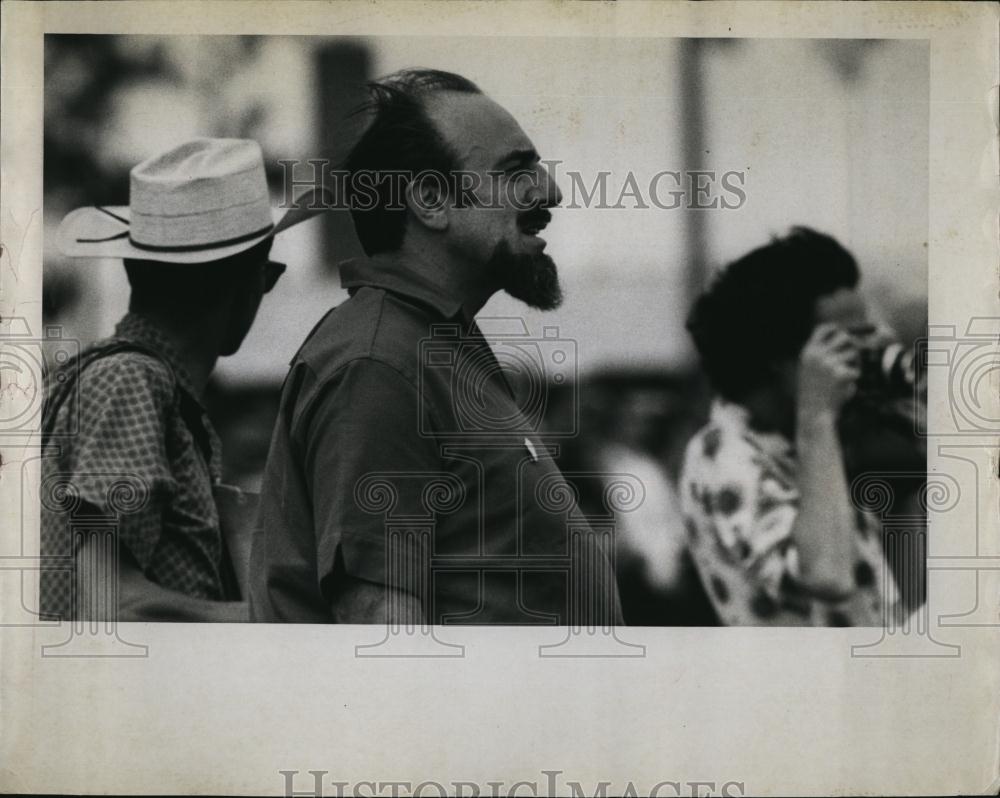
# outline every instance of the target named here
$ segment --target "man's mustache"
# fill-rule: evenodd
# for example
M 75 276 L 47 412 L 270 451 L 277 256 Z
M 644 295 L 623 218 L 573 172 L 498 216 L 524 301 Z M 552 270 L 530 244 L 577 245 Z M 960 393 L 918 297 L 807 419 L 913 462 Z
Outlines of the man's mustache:
M 519 215 L 518 219 L 518 223 L 521 228 L 529 227 L 536 228 L 542 228 L 546 226 L 551 222 L 552 216 L 551 212 L 545 207 L 537 206 Z

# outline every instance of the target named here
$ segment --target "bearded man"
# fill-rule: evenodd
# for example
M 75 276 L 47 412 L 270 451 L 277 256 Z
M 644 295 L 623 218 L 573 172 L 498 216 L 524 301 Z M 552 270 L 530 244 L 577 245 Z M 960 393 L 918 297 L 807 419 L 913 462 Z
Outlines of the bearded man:
M 554 309 L 562 299 L 556 268 L 540 235 L 562 197 L 530 140 L 512 116 L 461 75 L 424 69 L 399 72 L 370 85 L 372 120 L 346 160 L 351 214 L 367 259 L 341 264 L 340 276 L 351 297 L 319 322 L 293 361 L 286 381 L 264 479 L 260 516 L 251 554 L 251 617 L 266 622 L 592 624 L 608 627 L 620 621 L 618 594 L 605 544 L 576 520 L 569 491 L 535 418 L 530 418 L 474 318 L 491 296 L 502 290 L 536 309 Z

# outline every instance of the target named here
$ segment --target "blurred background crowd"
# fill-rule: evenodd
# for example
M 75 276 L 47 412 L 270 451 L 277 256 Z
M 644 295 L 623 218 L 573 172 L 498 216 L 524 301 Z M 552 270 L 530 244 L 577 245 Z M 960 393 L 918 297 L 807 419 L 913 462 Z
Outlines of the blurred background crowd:
M 520 38 L 498 40 L 416 37 L 47 36 L 45 57 L 44 224 L 44 319 L 85 344 L 109 334 L 127 307 L 128 285 L 120 261 L 69 261 L 55 249 L 55 231 L 64 214 L 80 205 L 127 204 L 129 168 L 152 155 L 193 136 L 247 137 L 262 144 L 276 203 L 283 194 L 281 158 L 300 160 L 299 179 L 309 179 L 308 158 L 341 159 L 359 130 L 350 112 L 364 97 L 363 82 L 402 67 L 427 66 L 466 75 L 515 116 L 546 160 L 558 160 L 564 194 L 573 170 L 588 188 L 607 171 L 608 204 L 557 209 L 546 234 L 567 298 L 561 309 L 542 315 L 504 296 L 496 296 L 481 313 L 483 331 L 522 329 L 542 347 L 507 344 L 508 366 L 557 346 L 571 354 L 555 381 L 549 358 L 539 358 L 549 385 L 534 395 L 544 426 L 577 433 L 560 441 L 563 471 L 635 474 L 646 488 L 642 507 L 618 518 L 618 569 L 626 621 L 632 624 L 710 625 L 715 619 L 686 557 L 674 485 L 685 443 L 706 417 L 709 395 L 684 326 L 689 306 L 717 268 L 798 223 L 831 234 L 853 252 L 862 270 L 862 291 L 905 344 L 923 335 L 927 319 L 928 45 L 904 40 L 775 40 Z M 240 353 L 219 363 L 208 395 L 209 410 L 223 439 L 226 481 L 252 490 L 258 487 L 286 366 L 301 342 L 326 310 L 344 300 L 336 264 L 360 253 L 347 213 L 334 211 L 281 237 L 271 255 L 290 267 L 264 304 Z M 661 170 L 740 172 L 747 200 L 737 209 L 637 207 L 630 198 L 613 208 L 628 173 L 643 187 Z M 584 508 L 601 501 L 583 492 Z

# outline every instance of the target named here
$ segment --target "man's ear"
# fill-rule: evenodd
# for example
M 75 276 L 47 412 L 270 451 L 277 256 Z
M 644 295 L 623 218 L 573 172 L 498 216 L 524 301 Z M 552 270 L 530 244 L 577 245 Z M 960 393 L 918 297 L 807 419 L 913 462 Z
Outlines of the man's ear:
M 407 208 L 418 222 L 431 229 L 441 231 L 447 229 L 449 221 L 448 212 L 448 190 L 444 177 L 437 173 L 428 171 L 418 175 L 407 185 L 405 193 Z

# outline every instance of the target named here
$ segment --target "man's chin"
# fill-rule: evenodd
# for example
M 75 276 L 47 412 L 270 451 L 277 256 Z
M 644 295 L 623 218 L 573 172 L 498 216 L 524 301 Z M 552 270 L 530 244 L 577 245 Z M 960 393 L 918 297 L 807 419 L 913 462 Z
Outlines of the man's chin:
M 533 308 L 545 311 L 557 308 L 562 304 L 563 296 L 555 264 L 549 256 L 540 252 L 533 254 L 506 254 L 498 270 L 502 277 L 503 288 L 506 293 Z
M 543 311 L 555 310 L 563 304 L 563 295 L 561 289 L 557 289 L 555 294 L 547 293 L 549 294 L 527 293 L 520 291 L 516 291 L 506 287 L 505 292 L 512 297 L 535 309 Z

